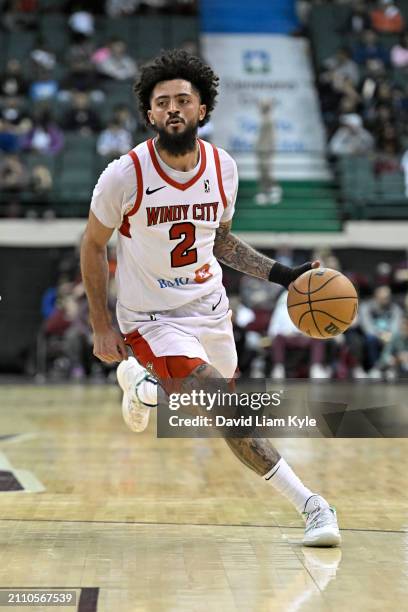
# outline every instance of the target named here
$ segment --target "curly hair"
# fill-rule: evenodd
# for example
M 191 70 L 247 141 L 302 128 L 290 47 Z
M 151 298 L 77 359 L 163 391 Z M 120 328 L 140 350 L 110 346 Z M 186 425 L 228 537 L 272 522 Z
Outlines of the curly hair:
M 150 99 L 153 89 L 159 82 L 176 79 L 182 79 L 190 82 L 200 95 L 201 104 L 206 105 L 206 116 L 199 123 L 200 127 L 208 122 L 215 105 L 215 101 L 218 91 L 219 78 L 210 67 L 199 58 L 179 49 L 175 49 L 161 54 L 151 62 L 142 67 L 139 77 L 134 86 L 134 91 L 138 99 L 139 110 L 147 125 L 149 125 L 147 112 L 151 107 Z

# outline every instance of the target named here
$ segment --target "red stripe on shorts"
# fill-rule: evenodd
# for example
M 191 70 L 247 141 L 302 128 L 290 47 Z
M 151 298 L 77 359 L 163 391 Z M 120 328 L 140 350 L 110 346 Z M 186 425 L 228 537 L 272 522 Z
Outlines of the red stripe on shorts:
M 186 377 L 201 364 L 207 363 L 200 358 L 190 357 L 181 355 L 163 356 L 156 356 L 153 352 L 150 346 L 140 333 L 136 330 L 124 336 L 125 343 L 130 346 L 135 356 L 141 365 L 149 372 L 160 380 L 173 379 L 182 379 Z

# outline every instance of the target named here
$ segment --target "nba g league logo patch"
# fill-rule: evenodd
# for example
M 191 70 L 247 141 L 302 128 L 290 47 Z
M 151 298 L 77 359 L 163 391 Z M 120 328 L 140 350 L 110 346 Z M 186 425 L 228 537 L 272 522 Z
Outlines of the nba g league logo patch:
M 204 189 L 205 193 L 209 193 L 210 191 L 210 184 L 208 179 L 205 179 L 204 182 Z

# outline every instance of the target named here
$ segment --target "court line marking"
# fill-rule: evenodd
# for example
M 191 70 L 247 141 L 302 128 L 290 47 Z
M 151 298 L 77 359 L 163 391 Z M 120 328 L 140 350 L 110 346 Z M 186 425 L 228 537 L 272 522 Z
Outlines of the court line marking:
M 46 491 L 45 487 L 36 477 L 33 473 L 27 470 L 19 469 L 13 470 L 13 474 L 20 483 L 24 488 L 20 493 L 37 493 Z
M 168 526 L 191 527 L 225 527 L 260 528 L 291 529 L 303 529 L 302 525 L 298 526 L 290 526 L 263 524 L 236 524 L 230 523 L 226 524 L 202 523 L 197 524 L 192 523 L 159 522 L 137 521 L 112 521 L 96 520 L 42 519 L 16 518 L 0 518 L 0 523 L 13 521 L 24 522 L 29 522 L 70 523 L 75 524 L 79 523 L 86 524 L 96 524 L 135 525 Z M 407 534 L 408 530 L 391 530 L 360 528 L 340 528 L 340 532 L 352 531 L 356 532 L 379 533 L 386 533 Z
M 7 458 L 5 454 L 0 452 L 0 470 L 4 471 L 13 472 L 13 468 L 11 464 Z
M 47 489 L 32 472 L 22 469 L 14 468 L 4 453 L 0 452 L 0 470 L 3 471 L 10 472 L 21 485 L 24 489 L 17 491 L 1 491 L 1 494 L 20 493 L 38 493 L 43 492 Z
M 10 435 L 9 439 L 8 437 L 3 439 L 0 438 L 0 444 L 13 444 L 28 440 L 29 439 L 33 439 L 38 437 L 38 433 L 23 433 L 19 434 L 8 434 Z

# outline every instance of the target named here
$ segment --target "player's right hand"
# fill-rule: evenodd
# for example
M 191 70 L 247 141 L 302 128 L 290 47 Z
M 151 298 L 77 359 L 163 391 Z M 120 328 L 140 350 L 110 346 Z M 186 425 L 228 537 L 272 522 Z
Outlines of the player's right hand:
M 127 349 L 122 337 L 114 328 L 108 328 L 107 330 L 94 332 L 94 344 L 93 353 L 97 358 L 106 363 L 113 363 L 127 359 L 128 357 Z

